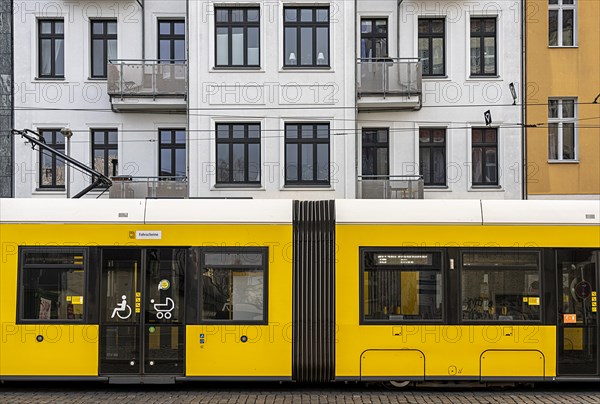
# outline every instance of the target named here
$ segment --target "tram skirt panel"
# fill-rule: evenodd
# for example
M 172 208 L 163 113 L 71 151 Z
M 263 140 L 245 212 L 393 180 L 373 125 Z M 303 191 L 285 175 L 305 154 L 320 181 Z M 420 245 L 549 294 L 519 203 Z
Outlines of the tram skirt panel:
M 333 381 L 335 374 L 335 238 L 335 208 L 334 201 L 294 201 L 293 224 L 293 323 L 294 327 L 293 338 L 293 379 L 298 382 L 318 383 Z

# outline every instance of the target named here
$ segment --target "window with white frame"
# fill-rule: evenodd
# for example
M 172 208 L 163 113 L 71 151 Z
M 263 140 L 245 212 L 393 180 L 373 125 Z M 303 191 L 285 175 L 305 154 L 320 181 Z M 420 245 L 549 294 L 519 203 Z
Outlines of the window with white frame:
M 549 99 L 548 104 L 548 160 L 577 160 L 577 143 L 575 123 L 577 114 L 576 111 L 576 98 L 563 98 L 561 99 Z
M 549 46 L 574 46 L 576 43 L 576 12 L 577 8 L 576 4 L 576 0 L 548 0 L 549 4 Z

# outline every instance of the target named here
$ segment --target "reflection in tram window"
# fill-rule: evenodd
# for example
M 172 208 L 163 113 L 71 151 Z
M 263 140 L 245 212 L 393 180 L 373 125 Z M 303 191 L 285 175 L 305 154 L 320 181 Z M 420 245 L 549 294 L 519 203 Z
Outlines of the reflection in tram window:
M 266 253 L 256 253 L 208 252 L 203 255 L 202 275 L 200 281 L 200 286 L 202 306 L 201 319 L 205 320 L 255 322 L 265 322 L 265 271 Z
M 541 321 L 541 306 L 539 254 L 535 252 L 484 252 L 462 253 L 462 270 L 461 274 L 462 292 L 462 319 L 487 321 L 491 320 L 502 321 Z
M 368 321 L 387 321 L 442 320 L 442 288 L 441 253 L 437 252 L 391 251 L 363 252 L 363 320 Z
M 22 298 L 21 303 L 21 320 L 39 320 L 43 321 L 62 320 L 82 320 L 84 315 L 84 285 L 85 281 L 84 270 L 84 251 L 78 251 L 56 252 L 26 251 L 23 254 L 21 273 Z

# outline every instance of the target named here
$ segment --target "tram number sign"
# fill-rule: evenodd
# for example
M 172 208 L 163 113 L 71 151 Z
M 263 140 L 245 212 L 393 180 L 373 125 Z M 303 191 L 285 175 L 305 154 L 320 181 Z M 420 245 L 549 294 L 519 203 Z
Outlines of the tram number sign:
M 580 281 L 575 287 L 575 292 L 578 297 L 583 300 L 588 299 L 586 298 L 590 297 L 592 291 L 592 287 L 590 283 L 586 281 Z
M 576 323 L 576 314 L 563 314 L 563 322 L 566 324 L 572 323 Z

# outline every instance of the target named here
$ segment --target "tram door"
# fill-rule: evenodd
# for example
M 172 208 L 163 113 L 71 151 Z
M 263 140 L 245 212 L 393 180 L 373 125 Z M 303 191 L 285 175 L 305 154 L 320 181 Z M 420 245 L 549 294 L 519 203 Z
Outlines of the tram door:
M 593 376 L 598 374 L 598 304 L 600 296 L 598 292 L 598 252 L 587 250 L 559 250 L 557 254 L 558 296 L 558 333 L 557 337 L 558 349 L 558 376 Z
M 123 248 L 121 249 L 103 249 L 102 256 L 100 334 L 100 374 L 108 376 L 179 375 L 184 373 L 184 281 L 186 249 L 178 248 L 155 248 L 139 249 Z

